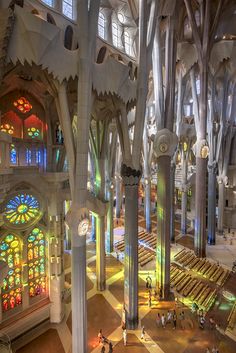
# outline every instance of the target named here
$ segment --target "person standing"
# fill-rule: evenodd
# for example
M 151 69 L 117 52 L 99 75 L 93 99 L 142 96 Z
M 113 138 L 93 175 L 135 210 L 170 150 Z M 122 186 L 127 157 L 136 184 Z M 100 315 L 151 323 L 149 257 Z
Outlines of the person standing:
M 127 344 L 127 332 L 126 327 L 123 331 L 123 336 L 124 346 L 128 345 Z
M 161 324 L 161 318 L 160 313 L 158 313 L 156 319 L 156 323 L 159 328 Z
M 167 315 L 167 319 L 166 323 L 171 323 L 172 319 L 172 314 L 168 309 Z
M 101 349 L 101 353 L 105 353 L 105 346 L 103 345 Z
M 148 301 L 148 305 L 150 308 L 152 304 L 151 303 L 152 295 L 151 294 L 151 290 L 149 290 Z
M 113 353 L 113 346 L 111 342 L 111 340 L 109 343 L 109 347 L 108 345 L 109 349 L 108 353 Z
M 141 339 L 144 339 L 145 341 L 145 328 L 146 327 L 142 326 L 141 333 Z
M 174 309 L 173 316 L 173 329 L 176 329 L 177 325 L 177 317 L 176 312 Z
M 163 313 L 161 317 L 161 319 L 162 327 L 165 328 L 165 325 L 166 321 L 164 313 Z

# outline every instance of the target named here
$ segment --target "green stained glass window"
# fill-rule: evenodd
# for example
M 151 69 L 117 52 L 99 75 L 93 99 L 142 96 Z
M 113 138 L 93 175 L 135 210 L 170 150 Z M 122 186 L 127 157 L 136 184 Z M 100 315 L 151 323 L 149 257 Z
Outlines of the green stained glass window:
M 29 296 L 34 297 L 41 294 L 46 292 L 46 281 L 45 258 L 45 238 L 44 234 L 40 228 L 35 227 L 31 232 L 28 237 L 28 246 L 27 244 L 28 252 L 28 265 L 29 271 L 28 269 L 29 287 Z
M 20 194 L 18 194 L 9 200 L 7 204 L 6 205 L 4 213 L 6 221 L 13 225 L 26 225 L 31 222 L 39 216 L 40 212 L 40 208 L 39 201 L 32 195 L 24 193 Z
M 7 311 L 14 308 L 22 303 L 22 292 L 21 269 L 21 262 L 20 241 L 16 236 L 12 234 L 7 234 L 0 242 L 0 256 L 8 263 L 9 269 L 7 277 L 3 281 L 1 303 L 2 301 L 2 307 L 3 313 Z

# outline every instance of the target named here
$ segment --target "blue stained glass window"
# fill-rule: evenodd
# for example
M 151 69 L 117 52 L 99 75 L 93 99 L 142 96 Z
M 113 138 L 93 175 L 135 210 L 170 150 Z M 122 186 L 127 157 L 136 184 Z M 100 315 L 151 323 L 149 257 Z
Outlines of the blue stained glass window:
M 31 164 L 32 159 L 31 158 L 32 154 L 30 149 L 26 149 L 26 162 L 28 165 Z
M 42 151 L 38 150 L 36 152 L 36 162 L 37 164 L 41 164 L 41 152 Z
M 53 5 L 54 0 L 42 0 L 42 2 L 51 7 L 53 7 L 54 3 Z
M 73 19 L 73 0 L 63 0 L 63 2 L 62 11 L 64 15 L 71 19 Z
M 32 195 L 28 194 L 18 194 L 13 198 L 9 200 L 5 208 L 4 214 L 7 221 L 11 223 L 12 224 L 26 224 L 36 218 L 39 214 L 39 203 L 37 199 Z
M 10 155 L 10 160 L 11 164 L 17 164 L 17 151 L 16 153 L 15 145 L 13 144 L 11 144 Z

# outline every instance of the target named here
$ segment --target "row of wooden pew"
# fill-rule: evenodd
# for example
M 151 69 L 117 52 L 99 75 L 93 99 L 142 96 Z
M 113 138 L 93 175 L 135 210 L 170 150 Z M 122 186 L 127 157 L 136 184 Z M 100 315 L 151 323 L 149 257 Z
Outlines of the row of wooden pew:
M 216 290 L 210 286 L 205 282 L 204 282 L 199 279 L 194 277 L 188 272 L 183 269 L 181 269 L 176 266 L 172 264 L 170 272 L 170 281 L 171 285 L 181 296 L 186 298 L 192 302 L 190 303 L 195 303 L 201 308 L 205 310 L 203 311 L 208 311 L 213 303 L 216 297 Z
M 174 261 L 187 269 L 197 272 L 199 274 L 204 277 L 222 287 L 229 275 L 230 271 L 224 268 L 218 264 L 216 263 L 211 262 L 208 260 L 204 258 L 204 259 L 199 258 L 191 251 L 187 249 L 182 249 L 180 252 L 175 255 L 174 260 Z
M 235 303 L 232 309 L 228 318 L 228 328 L 232 330 L 235 328 L 236 324 L 236 303 Z
M 155 257 L 156 241 L 156 237 L 153 235 L 144 231 L 140 231 L 138 235 L 138 239 L 139 243 L 138 248 L 138 261 L 141 267 L 145 265 L 149 262 L 153 260 Z M 115 246 L 116 251 L 120 252 L 124 252 L 125 248 L 125 244 L 123 239 L 122 241 L 116 243 Z

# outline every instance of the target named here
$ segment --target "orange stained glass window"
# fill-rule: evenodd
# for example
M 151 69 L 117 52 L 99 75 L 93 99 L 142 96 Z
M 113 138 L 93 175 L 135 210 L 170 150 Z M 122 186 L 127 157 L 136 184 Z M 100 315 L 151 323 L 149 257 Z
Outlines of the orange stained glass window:
M 14 105 L 20 112 L 24 114 L 29 112 L 32 108 L 32 106 L 28 100 L 24 97 L 20 97 L 20 98 L 13 102 Z
M 5 123 L 6 124 L 2 124 L 0 128 L 2 132 L 5 132 L 11 135 L 14 133 L 14 127 L 12 125 Z

